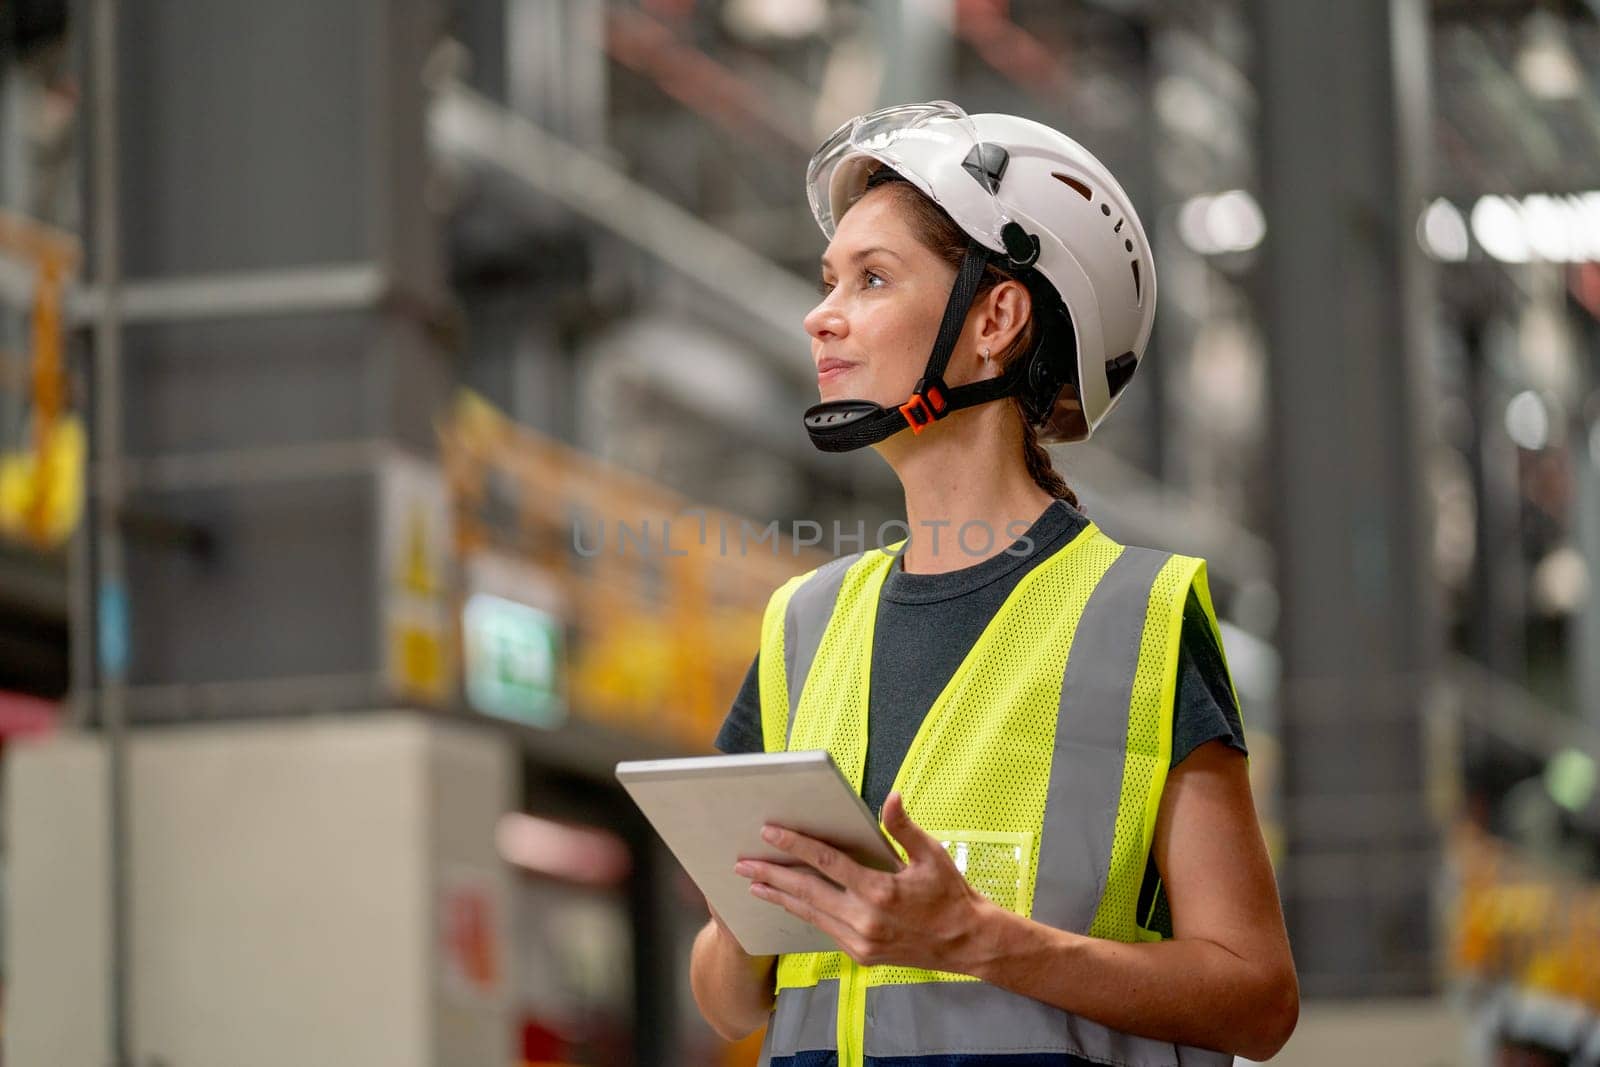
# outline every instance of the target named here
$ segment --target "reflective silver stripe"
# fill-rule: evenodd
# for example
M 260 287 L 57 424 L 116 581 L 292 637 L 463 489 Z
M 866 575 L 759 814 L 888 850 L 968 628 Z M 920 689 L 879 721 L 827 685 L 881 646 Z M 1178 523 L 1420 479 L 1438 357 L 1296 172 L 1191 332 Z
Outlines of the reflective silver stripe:
M 1068 1053 L 1101 1063 L 1137 1067 L 1229 1067 L 1232 1056 L 1208 1050 L 1192 1049 L 1122 1033 L 1030 998 L 977 982 L 929 982 L 871 987 L 866 992 L 865 1054 L 872 1057 L 1046 1053 Z
M 1032 918 L 1060 929 L 1088 933 L 1108 877 L 1122 785 L 1130 703 L 1152 584 L 1170 555 L 1150 549 L 1127 547 L 1108 568 L 1089 597 L 1076 628 L 1064 672 L 1037 869 Z
M 791 1056 L 803 1051 L 837 1050 L 837 1014 L 839 983 L 836 978 L 819 982 L 816 986 L 779 989 L 773 1014 L 768 1024 L 758 1063 L 760 1067 L 769 1067 L 773 1058 Z
M 784 657 L 789 704 L 788 735 L 792 735 L 796 713 L 805 682 L 827 626 L 833 614 L 839 591 L 849 567 L 863 557 L 863 552 L 836 559 L 822 566 L 792 594 L 786 609 L 784 624 Z

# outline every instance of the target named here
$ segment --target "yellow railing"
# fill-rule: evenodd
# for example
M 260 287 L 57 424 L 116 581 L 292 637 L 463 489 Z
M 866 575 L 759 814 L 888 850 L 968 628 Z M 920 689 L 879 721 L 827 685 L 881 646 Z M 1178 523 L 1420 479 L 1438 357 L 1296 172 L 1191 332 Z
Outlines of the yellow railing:
M 455 508 L 458 551 L 464 561 L 485 550 L 509 555 L 537 570 L 560 589 L 570 641 L 566 664 L 570 713 L 611 726 L 694 748 L 708 747 L 758 647 L 761 617 L 769 594 L 784 581 L 825 561 L 814 549 L 795 550 L 789 539 L 757 541 L 752 533 L 741 553 L 739 532 L 763 530 L 767 526 L 698 505 L 687 497 L 518 425 L 476 397 L 465 393 L 441 431 L 442 457 Z

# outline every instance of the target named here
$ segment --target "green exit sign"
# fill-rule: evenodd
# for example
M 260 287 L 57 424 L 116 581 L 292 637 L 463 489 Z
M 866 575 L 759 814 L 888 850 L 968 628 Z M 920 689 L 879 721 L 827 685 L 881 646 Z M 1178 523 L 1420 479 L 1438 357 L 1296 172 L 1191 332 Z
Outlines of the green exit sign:
M 565 706 L 560 696 L 562 624 L 556 616 L 521 603 L 481 592 L 468 598 L 463 614 L 463 664 L 468 704 L 481 713 L 547 728 L 559 725 L 565 717 Z

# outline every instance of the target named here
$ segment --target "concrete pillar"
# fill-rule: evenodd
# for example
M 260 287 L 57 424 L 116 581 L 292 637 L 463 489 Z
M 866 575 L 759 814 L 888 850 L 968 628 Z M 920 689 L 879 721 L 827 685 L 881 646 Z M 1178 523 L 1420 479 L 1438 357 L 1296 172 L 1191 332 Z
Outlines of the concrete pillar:
M 383 703 L 382 576 L 373 564 L 380 535 L 379 467 L 395 451 L 427 458 L 436 450 L 433 421 L 448 396 L 441 227 L 429 204 L 423 63 L 444 30 L 444 14 L 435 0 L 364 0 L 353 2 L 219 0 L 201 5 L 123 4 L 116 39 L 124 330 L 121 474 L 128 491 L 129 713 L 258 712 Z
M 1433 981 L 1429 884 L 1434 875 L 1437 834 L 1424 803 L 1422 713 L 1438 642 L 1421 461 L 1423 422 L 1416 399 L 1426 333 L 1427 276 L 1413 235 L 1426 124 L 1427 8 L 1414 0 L 1377 4 L 1327 4 L 1314 0 L 1256 0 L 1253 7 L 1263 190 L 1268 226 L 1258 290 L 1270 350 L 1273 519 L 1280 595 L 1287 859 L 1281 883 L 1303 990 L 1310 995 L 1392 995 L 1424 991 Z

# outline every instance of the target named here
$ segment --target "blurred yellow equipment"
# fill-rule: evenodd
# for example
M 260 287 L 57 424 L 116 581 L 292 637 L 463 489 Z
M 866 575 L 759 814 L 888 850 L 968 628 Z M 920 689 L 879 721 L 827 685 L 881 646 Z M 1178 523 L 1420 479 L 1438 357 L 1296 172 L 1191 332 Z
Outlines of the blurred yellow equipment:
M 57 546 L 68 537 L 82 513 L 87 439 L 80 419 L 63 413 L 68 393 L 63 353 L 62 310 L 66 286 L 82 259 L 77 238 L 14 213 L 0 211 L 0 250 L 31 262 L 35 269 L 32 309 L 31 380 L 31 413 L 28 436 L 21 448 L 0 453 L 0 534 L 47 548 Z
M 81 420 L 71 414 L 49 425 L 35 449 L 10 452 L 0 455 L 0 531 L 10 538 L 24 539 L 46 548 L 64 542 L 78 522 L 83 508 L 86 437 Z

